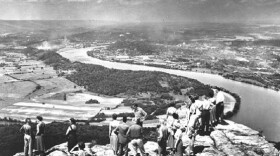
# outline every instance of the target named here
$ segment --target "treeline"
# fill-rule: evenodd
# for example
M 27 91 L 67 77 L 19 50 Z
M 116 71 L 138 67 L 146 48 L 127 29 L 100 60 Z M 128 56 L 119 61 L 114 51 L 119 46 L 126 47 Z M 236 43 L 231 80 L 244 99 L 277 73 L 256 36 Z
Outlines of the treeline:
M 210 88 L 210 87 L 203 84 L 196 80 L 183 77 L 175 76 L 161 72 L 139 71 L 109 69 L 98 65 L 86 64 L 76 62 L 72 63 L 67 59 L 58 54 L 54 51 L 43 51 L 32 48 L 28 48 L 23 52 L 28 55 L 36 57 L 38 59 L 43 61 L 47 64 L 52 66 L 56 69 L 69 70 L 76 70 L 73 74 L 67 76 L 66 78 L 80 86 L 83 86 L 90 91 L 97 93 L 108 95 L 117 95 L 123 93 L 130 95 L 134 95 L 140 92 L 147 92 L 166 93 L 171 91 L 175 93 L 180 94 L 180 89 L 191 88 L 190 94 L 197 94 L 195 95 L 207 94 Z M 168 87 L 163 87 L 160 83 L 160 81 L 167 81 L 169 85 Z

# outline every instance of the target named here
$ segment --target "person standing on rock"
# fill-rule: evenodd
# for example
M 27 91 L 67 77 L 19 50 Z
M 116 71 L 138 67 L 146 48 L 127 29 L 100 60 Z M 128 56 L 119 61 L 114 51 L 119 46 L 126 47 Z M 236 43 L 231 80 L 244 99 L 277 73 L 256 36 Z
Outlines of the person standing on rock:
M 134 156 L 138 155 L 137 154 L 138 149 L 140 150 L 140 154 L 141 156 L 145 156 L 146 155 L 145 152 L 143 140 L 143 128 L 142 128 L 140 119 L 137 119 L 136 122 L 137 123 L 133 125 L 128 129 L 127 136 L 130 138 L 132 146 L 133 146 L 132 153 L 133 151 Z
M 193 129 L 197 128 L 200 122 L 199 121 L 199 120 L 201 116 L 202 105 L 202 101 L 200 101 L 198 96 L 196 96 L 193 100 L 196 102 L 192 103 L 191 107 L 190 108 L 190 118 L 188 122 L 188 126 L 186 127 L 192 127 Z
M 186 117 L 190 116 L 187 114 L 189 114 L 189 110 L 186 104 L 187 103 L 182 103 L 184 104 L 178 104 L 178 109 L 177 107 L 176 113 L 177 113 L 179 117 L 180 123 L 182 123 L 182 126 L 186 126 L 187 122 L 188 122 L 188 118 Z
M 143 126 L 143 123 L 147 116 L 147 114 L 142 108 L 138 107 L 138 104 L 134 104 L 132 107 L 134 114 L 135 118 L 134 119 L 135 122 L 139 119 L 141 123 L 141 126 Z
M 20 129 L 20 132 L 24 133 L 24 156 L 32 156 L 32 138 L 31 133 L 32 135 L 31 126 L 31 120 L 30 118 L 26 118 L 25 123 Z
M 109 132 L 110 140 L 110 144 L 113 150 L 115 155 L 117 155 L 118 151 L 118 145 L 119 147 L 118 140 L 118 135 L 116 130 L 120 123 L 117 119 L 117 115 L 115 114 L 112 115 L 113 122 L 112 120 L 109 124 Z
M 66 132 L 67 140 L 68 140 L 67 143 L 68 152 L 70 153 L 71 149 L 78 143 L 77 138 L 77 133 L 76 135 L 77 130 L 76 121 L 74 118 L 70 118 L 69 120 L 70 124 Z
M 169 134 L 167 142 L 167 146 L 170 148 L 173 153 L 174 153 L 175 149 L 175 143 L 176 141 L 175 136 L 177 129 L 181 127 L 180 120 L 179 122 L 179 117 L 177 113 L 173 113 L 172 118 L 173 116 L 173 120 L 171 125 L 169 126 L 168 127 Z
M 117 127 L 116 131 L 118 134 L 118 135 L 119 151 L 118 156 L 122 156 L 124 153 L 125 151 L 125 156 L 128 156 L 128 140 L 127 135 L 126 135 L 129 128 L 128 124 L 125 122 L 127 122 L 127 118 L 125 115 L 123 118 L 123 122 Z
M 219 87 L 218 89 L 217 87 L 218 94 L 217 92 L 216 101 L 216 114 L 217 122 L 220 123 L 223 121 L 224 104 L 224 100 L 225 100 L 224 94 Z
M 37 124 L 36 128 L 37 128 L 35 139 L 35 149 L 40 156 L 44 156 L 45 154 L 45 148 L 44 139 L 45 127 L 45 123 L 43 121 L 43 117 L 39 116 L 35 117 L 37 118 Z
M 184 139 L 183 136 L 184 136 L 188 133 L 186 133 L 186 129 L 185 127 L 181 127 L 180 130 L 177 131 L 177 134 L 175 134 L 175 137 L 177 141 L 176 140 L 176 145 L 175 156 L 183 156 L 183 155 L 185 152 L 185 150 L 187 146 L 184 144 L 183 139 Z
M 175 103 L 171 103 L 168 108 L 166 112 L 166 114 L 167 126 L 171 126 L 173 122 L 174 118 L 173 119 L 173 114 L 176 113 L 177 109 L 175 107 Z
M 212 104 L 209 100 L 208 102 L 208 96 L 207 98 L 204 94 L 203 98 L 202 111 L 202 123 L 201 128 L 202 132 L 207 133 L 209 132 L 209 128 L 210 116 L 210 110 L 212 106 Z
M 166 151 L 168 136 L 169 135 L 168 128 L 166 125 L 166 120 L 160 120 L 160 125 L 159 125 L 157 130 L 158 134 L 157 143 L 158 141 L 158 152 L 159 156 L 166 156 Z
M 210 110 L 210 123 L 213 128 L 215 126 L 217 122 L 216 115 L 216 102 L 215 91 L 213 88 L 211 92 L 209 92 L 208 98 L 209 96 L 208 101 L 211 102 L 211 106 L 212 106 Z

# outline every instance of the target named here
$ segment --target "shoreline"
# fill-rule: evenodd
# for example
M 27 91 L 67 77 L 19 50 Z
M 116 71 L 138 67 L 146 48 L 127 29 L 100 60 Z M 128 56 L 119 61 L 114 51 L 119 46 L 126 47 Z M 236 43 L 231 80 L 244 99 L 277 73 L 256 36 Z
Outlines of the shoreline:
M 167 69 L 177 70 L 181 71 L 185 71 L 204 74 L 209 74 L 213 75 L 220 76 L 228 80 L 230 80 L 238 82 L 244 83 L 258 87 L 259 87 L 272 90 L 276 92 L 279 92 L 280 90 L 274 86 L 268 86 L 264 84 L 262 85 L 258 85 L 255 83 L 250 82 L 246 81 L 242 81 L 242 78 L 239 78 L 233 79 L 229 77 L 227 77 L 221 74 L 217 73 L 213 73 L 212 70 L 210 69 L 208 70 L 211 70 L 211 72 L 202 72 L 190 70 L 183 70 L 178 68 L 174 68 L 168 67 L 164 65 L 156 65 L 140 63 L 127 62 L 123 61 L 113 61 L 100 58 L 96 57 L 90 56 L 91 57 L 105 61 L 115 62 L 119 63 L 123 63 L 137 65 L 141 65 L 151 67 L 155 67 Z
M 91 52 L 93 49 L 101 47 L 102 46 L 98 46 L 96 47 L 92 47 L 86 48 L 90 50 L 88 51 L 87 52 L 87 57 L 88 56 L 93 58 L 98 59 L 105 61 L 120 63 L 124 63 L 134 65 L 141 65 L 151 67 L 156 67 L 160 68 L 176 70 L 182 71 L 195 72 L 193 73 L 209 74 L 219 76 L 220 76 L 228 80 L 230 80 L 247 84 L 263 88 L 272 90 L 278 92 L 280 92 L 280 89 L 274 86 L 269 86 L 265 84 L 260 84 L 247 81 L 244 81 L 242 77 L 232 78 L 228 76 L 221 74 L 218 70 L 216 73 L 212 70 L 207 68 L 198 68 L 197 69 L 201 69 L 201 71 L 199 70 L 184 69 L 176 68 L 178 67 L 172 67 L 174 68 L 164 65 L 158 65 L 146 63 L 136 63 L 133 61 L 128 61 L 110 60 L 99 57 L 95 57 L 94 55 L 90 55 L 88 52 Z M 75 48 L 71 48 L 66 50 L 62 49 L 58 50 L 57 54 L 58 53 L 63 52 L 70 50 L 75 50 Z M 204 71 L 202 70 L 205 69 L 210 70 L 210 72 Z M 192 69 L 196 69 L 196 68 L 194 68 Z

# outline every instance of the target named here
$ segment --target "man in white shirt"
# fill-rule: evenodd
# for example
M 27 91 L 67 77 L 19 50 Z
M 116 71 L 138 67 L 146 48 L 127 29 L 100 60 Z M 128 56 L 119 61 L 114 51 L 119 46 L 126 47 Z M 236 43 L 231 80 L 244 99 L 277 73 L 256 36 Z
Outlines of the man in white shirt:
M 139 119 L 141 123 L 141 126 L 143 126 L 143 123 L 147 116 L 147 113 L 141 108 L 137 106 L 139 105 L 135 104 L 132 106 L 133 111 L 135 116 L 134 121 L 137 121 Z
M 202 98 L 203 102 L 202 100 L 202 114 L 201 117 L 202 115 L 201 119 L 202 121 L 201 130 L 204 132 L 209 132 L 209 128 L 210 116 L 210 111 L 212 104 L 209 100 L 208 102 L 208 97 L 205 96 L 205 94 Z
M 202 101 L 197 98 L 199 97 L 196 97 L 195 100 L 195 102 L 191 105 L 190 110 L 190 114 L 192 115 L 190 115 L 188 123 L 188 127 L 192 127 L 192 128 L 196 129 L 196 126 L 197 122 L 202 123 L 199 120 L 201 116 L 201 112 L 203 108 L 202 107 Z
M 216 113 L 216 117 L 218 122 L 222 122 L 223 121 L 223 117 L 224 113 L 223 115 L 224 109 L 224 102 L 225 98 L 223 93 L 220 88 L 217 89 L 218 91 L 216 98 L 216 109 L 217 109 Z

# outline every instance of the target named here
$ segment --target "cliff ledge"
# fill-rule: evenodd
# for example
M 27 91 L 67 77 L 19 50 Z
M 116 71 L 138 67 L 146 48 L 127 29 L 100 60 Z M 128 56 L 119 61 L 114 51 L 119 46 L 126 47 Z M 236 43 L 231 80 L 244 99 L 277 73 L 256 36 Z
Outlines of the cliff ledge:
M 226 124 L 216 126 L 209 136 L 205 136 L 197 135 L 195 144 L 195 148 L 196 156 L 228 156 L 226 155 L 235 156 L 278 156 L 279 152 L 274 146 L 274 145 L 265 140 L 265 137 L 261 136 L 259 132 L 241 124 L 234 123 L 233 121 L 226 120 Z M 111 150 L 109 145 L 102 146 L 100 145 L 96 145 L 86 150 L 91 150 L 95 156 L 113 156 L 113 151 Z M 68 155 L 65 152 L 67 148 L 65 143 L 61 144 L 53 147 L 47 151 L 49 156 L 64 156 Z M 145 145 L 146 152 L 151 156 L 156 156 L 157 143 L 153 142 L 147 142 Z M 18 153 L 13 156 L 23 156 L 23 153 Z M 87 147 L 90 144 L 86 144 Z

